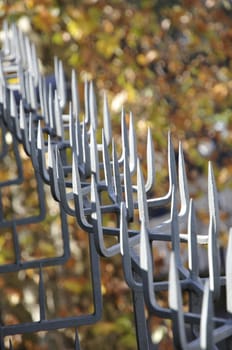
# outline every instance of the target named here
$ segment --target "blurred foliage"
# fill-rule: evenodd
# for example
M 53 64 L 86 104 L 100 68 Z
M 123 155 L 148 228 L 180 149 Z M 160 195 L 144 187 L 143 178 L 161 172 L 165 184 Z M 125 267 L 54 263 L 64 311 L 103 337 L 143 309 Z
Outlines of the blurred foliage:
M 82 83 L 86 77 L 94 79 L 97 89 L 97 93 L 101 96 L 104 89 L 108 91 L 111 107 L 115 133 L 119 130 L 120 110 L 123 104 L 134 113 L 136 122 L 139 154 L 142 158 L 146 148 L 145 138 L 147 126 L 151 126 L 156 147 L 161 156 L 157 158 L 158 179 L 164 187 L 166 171 L 163 163 L 166 158 L 166 137 L 168 129 L 172 131 L 175 148 L 178 146 L 177 138 L 182 140 L 191 180 L 206 170 L 206 158 L 214 161 L 219 186 L 228 185 L 231 181 L 231 167 L 227 162 L 232 153 L 231 147 L 232 131 L 232 101 L 231 97 L 232 83 L 232 16 L 231 1 L 201 0 L 164 1 L 160 0 L 133 0 L 129 1 L 117 0 L 30 0 L 0 0 L 0 21 L 17 22 L 20 28 L 27 33 L 36 44 L 44 73 L 49 75 L 53 70 L 53 57 L 57 56 L 63 60 L 68 78 L 72 68 L 78 71 L 79 79 Z M 84 349 L 90 349 L 97 345 L 103 349 L 102 338 L 105 338 L 105 348 L 120 349 L 134 349 L 134 331 L 131 331 L 130 310 L 126 309 L 127 297 L 122 303 L 123 287 L 119 282 L 115 265 L 111 261 L 103 264 L 103 285 L 106 292 L 104 297 L 115 301 L 114 310 L 108 310 L 107 320 L 97 328 L 90 327 L 83 334 Z M 171 348 L 170 340 L 171 336 L 162 320 L 153 320 L 156 329 L 164 333 L 159 349 Z M 60 282 L 67 293 L 74 293 L 81 287 L 68 275 Z M 11 243 L 4 239 L 0 244 L 4 248 Z M 79 93 L 83 103 L 83 87 Z M 112 279 L 119 288 L 112 288 Z M 83 244 L 82 249 L 83 256 L 86 248 Z M 79 231 L 78 237 L 84 239 Z M 125 315 L 125 319 L 120 317 L 121 313 Z M 104 335 L 100 336 L 104 326 Z M 26 349 L 32 348 L 28 344 Z
M 72 68 L 79 72 L 79 79 L 83 81 L 86 76 L 95 80 L 99 96 L 104 88 L 108 91 L 114 120 L 118 120 L 121 106 L 125 104 L 127 110 L 132 110 L 138 122 L 138 138 L 143 140 L 147 125 L 152 125 L 155 140 L 158 149 L 165 147 L 167 130 L 173 131 L 174 138 L 185 139 L 184 146 L 191 166 L 204 170 L 206 162 L 202 162 L 200 144 L 206 145 L 205 157 L 215 160 L 220 170 L 225 166 L 228 152 L 230 154 L 232 104 L 230 96 L 232 87 L 231 58 L 232 58 L 231 1 L 200 0 L 166 1 L 151 0 L 127 1 L 84 0 L 80 1 L 44 0 L 28 0 L 24 1 L 1 1 L 0 13 L 2 19 L 6 18 L 10 21 L 18 21 L 20 27 L 31 35 L 32 39 L 37 43 L 39 55 L 45 72 L 53 72 L 53 56 L 58 56 L 64 61 L 68 77 Z M 220 185 L 224 185 L 230 178 L 225 176 L 219 179 Z M 209 137 L 212 144 L 206 142 Z M 142 146 L 141 153 L 145 150 Z

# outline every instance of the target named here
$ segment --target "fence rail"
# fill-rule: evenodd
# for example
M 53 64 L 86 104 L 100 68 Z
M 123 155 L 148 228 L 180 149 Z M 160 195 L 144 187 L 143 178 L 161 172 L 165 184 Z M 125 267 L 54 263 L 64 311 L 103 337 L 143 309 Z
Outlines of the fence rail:
M 228 232 L 229 237 L 225 267 L 220 255 L 219 240 L 220 223 L 217 192 L 211 162 L 208 168 L 208 192 L 209 222 L 207 234 L 198 233 L 194 203 L 189 194 L 183 151 L 180 143 L 177 165 L 170 134 L 168 136 L 168 173 L 169 189 L 163 197 L 148 198 L 148 194 L 155 184 L 155 156 L 151 130 L 147 131 L 146 178 L 144 178 L 137 152 L 136 132 L 132 113 L 127 127 L 124 109 L 121 114 L 121 155 L 118 155 L 111 124 L 111 120 L 106 93 L 103 97 L 103 127 L 100 139 L 97 105 L 93 81 L 85 81 L 84 89 L 85 93 L 84 117 L 81 121 L 76 73 L 72 73 L 69 93 L 62 63 L 57 57 L 54 61 L 54 81 L 49 81 L 40 74 L 35 47 L 14 24 L 10 26 L 5 21 L 3 30 L 4 37 L 0 54 L 0 92 L 1 162 L 12 152 L 14 160 L 14 172 L 0 182 L 0 230 L 9 229 L 14 243 L 13 261 L 0 263 L 0 273 L 4 275 L 28 269 L 37 269 L 39 278 L 38 289 L 39 320 L 22 323 L 0 325 L 1 349 L 5 349 L 5 337 L 30 332 L 69 328 L 76 328 L 75 349 L 80 349 L 78 330 L 80 326 L 99 322 L 103 313 L 100 268 L 100 257 L 110 258 L 118 254 L 121 258 L 125 280 L 132 293 L 135 329 L 138 349 L 155 349 L 147 319 L 152 315 L 171 320 L 173 332 L 173 346 L 178 349 L 230 349 L 232 336 L 232 230 Z M 71 256 L 68 218 L 72 216 L 88 236 L 93 311 L 78 316 L 46 318 L 46 292 L 44 284 L 44 267 L 63 266 Z M 46 216 L 44 185 L 49 187 L 54 201 L 58 203 L 59 211 L 62 248 L 55 251 L 54 256 L 32 256 L 29 260 L 22 256 L 19 231 L 21 227 L 44 221 Z M 37 212 L 20 217 L 4 213 L 4 190 L 16 184 L 28 183 L 22 172 L 21 145 L 31 160 L 34 171 L 34 189 L 38 199 Z M 153 247 L 159 242 L 169 242 L 171 248 L 170 257 L 169 279 L 161 281 L 157 279 Z M 149 209 L 165 206 L 170 208 L 169 217 L 157 225 L 150 220 Z M 198 251 L 202 245 L 208 248 L 208 275 L 203 277 L 199 273 Z M 157 295 L 162 291 L 167 291 L 167 300 L 161 304 Z M 107 224 L 106 215 L 111 215 L 115 218 L 113 227 Z M 187 263 L 183 261 L 183 249 L 187 257 Z M 9 347 L 13 349 L 11 341 Z

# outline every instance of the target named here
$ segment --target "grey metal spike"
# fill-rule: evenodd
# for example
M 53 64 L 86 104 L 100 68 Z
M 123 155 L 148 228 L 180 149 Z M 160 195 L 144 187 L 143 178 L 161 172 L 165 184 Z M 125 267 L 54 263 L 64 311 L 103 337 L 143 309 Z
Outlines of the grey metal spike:
M 145 189 L 144 179 L 140 165 L 140 162 L 138 158 L 137 161 L 137 191 L 138 201 L 139 217 L 140 221 L 144 221 L 146 226 L 150 225 L 149 224 L 149 218 L 148 211 L 146 194 Z
M 20 100 L 19 117 L 19 124 L 21 131 L 23 144 L 25 151 L 28 154 L 26 155 L 30 155 L 30 149 L 28 135 L 29 137 L 29 132 L 26 118 L 24 109 L 22 100 Z
M 81 151 L 80 154 L 79 160 L 80 164 L 82 161 L 84 165 L 84 173 L 87 178 L 90 175 L 91 171 L 91 161 L 90 150 L 90 146 L 88 141 L 88 137 L 86 125 L 87 124 L 83 123 L 82 132 L 82 136 L 80 140 L 82 140 L 82 144 L 79 145 Z
M 74 343 L 75 347 L 75 350 L 81 350 L 79 338 L 77 328 L 75 331 L 75 345 Z
M 122 154 L 119 160 L 119 163 L 123 162 L 124 158 L 128 158 L 129 160 L 129 145 L 128 132 L 126 124 L 126 118 L 124 109 L 122 106 L 121 115 L 121 128 L 122 146 Z
M 145 219 L 144 221 L 144 217 L 143 217 L 139 220 L 141 220 L 140 233 L 140 255 L 139 253 L 140 261 L 140 268 L 144 271 L 153 276 L 153 270 L 153 266 L 151 262 L 151 254 L 149 241 L 149 237 L 147 229 Z M 153 277 L 152 278 L 152 283 L 153 281 Z M 152 273 L 149 272 L 152 271 Z
M 214 222 L 212 217 L 210 217 L 209 227 L 208 232 L 208 253 L 209 275 L 209 285 L 210 289 L 213 293 L 215 299 L 218 299 L 220 296 L 220 268 L 219 255 L 219 251 L 217 239 L 217 234 L 215 228 Z
M 217 236 L 218 236 L 220 224 L 219 215 L 218 196 L 216 187 L 212 164 L 210 161 L 208 164 L 208 199 L 209 211 L 209 215 L 212 216 L 213 223 L 215 227 L 215 232 Z
M 189 200 L 189 192 L 188 188 L 186 172 L 185 167 L 184 157 L 183 150 L 181 142 L 179 144 L 179 151 L 178 166 L 179 186 L 180 200 L 181 204 L 181 208 L 179 213 L 179 217 L 185 217 L 189 210 L 188 210 L 190 198 Z
M 37 148 L 41 150 L 44 148 L 44 142 L 42 130 L 41 123 L 40 119 L 38 122 L 37 135 Z
M 20 57 L 22 66 L 26 68 L 27 66 L 26 48 L 25 40 L 25 36 L 21 30 L 18 30 L 18 34 L 17 32 L 18 38 L 17 36 L 18 42 L 20 53 Z
M 10 51 L 9 49 L 10 56 L 7 57 L 14 60 L 15 60 L 15 54 L 14 37 L 13 33 L 14 31 L 15 23 L 11 23 L 10 27 L 9 36 L 9 43 Z
M 232 287 L 231 289 L 232 283 L 232 228 L 230 228 L 229 232 L 229 236 L 227 248 L 226 263 L 226 308 L 229 313 L 232 314 Z
M 54 129 L 54 106 L 53 91 L 52 86 L 53 85 L 49 84 L 48 93 L 48 115 L 49 123 L 48 123 L 50 128 L 53 129 Z
M 31 75 L 32 71 L 32 56 L 31 47 L 31 43 L 28 37 L 26 35 L 25 39 L 25 43 L 26 53 L 27 58 L 28 72 L 30 72 Z
M 9 350 L 14 350 L 13 345 L 11 339 L 9 339 Z
M 8 56 L 10 54 L 10 50 L 9 35 L 9 30 L 8 21 L 5 19 L 3 22 L 3 27 L 4 39 L 2 45 L 2 50 L 4 54 L 4 56 Z
M 80 112 L 80 107 L 79 94 L 77 78 L 76 73 L 74 69 L 72 69 L 71 78 L 71 93 L 72 99 L 73 113 L 75 117 L 75 118 L 79 118 Z
M 39 66 L 36 50 L 35 44 L 33 43 L 31 43 L 31 56 L 32 60 L 31 65 L 32 72 L 31 73 L 33 77 L 35 84 L 35 86 L 38 86 L 39 78 L 40 77 Z
M 21 133 L 19 123 L 19 117 L 18 112 L 16 104 L 15 97 L 13 90 L 10 90 L 10 115 L 13 119 L 14 128 L 15 128 L 16 137 L 20 140 L 21 140 Z
M 19 118 L 19 125 L 21 130 L 24 130 L 25 128 L 26 123 L 25 114 L 24 108 L 22 100 L 20 100 Z
M 95 130 L 91 123 L 90 128 L 90 155 L 91 173 L 94 174 L 95 174 L 95 177 L 98 184 L 100 179 L 99 174 L 99 165 L 98 154 L 96 138 Z
M 37 98 L 35 88 L 34 80 L 33 76 L 29 74 L 28 77 L 29 93 L 29 99 L 28 103 L 29 102 L 31 107 L 34 111 L 37 110 Z
M 20 91 L 21 95 L 23 100 L 26 100 L 27 98 L 26 86 L 25 81 L 25 73 L 23 73 L 23 70 L 20 64 L 18 67 L 18 76 Z
M 0 58 L 0 78 L 1 86 L 2 84 L 5 88 L 6 84 L 6 81 L 3 69 L 3 64 L 1 56 Z
M 54 115 L 55 127 L 56 135 L 59 137 L 63 139 L 64 135 L 62 119 L 61 111 L 59 102 L 57 90 L 55 90 L 54 95 Z
M 69 128 L 69 140 L 71 148 L 73 152 L 77 152 L 76 140 L 75 129 L 75 125 L 73 111 L 73 105 L 71 101 L 69 103 L 69 120 L 68 124 Z
M 136 172 L 137 166 L 137 149 L 136 134 L 135 129 L 134 120 L 132 112 L 130 112 L 129 127 L 128 137 L 129 143 L 129 167 L 131 174 L 134 174 Z
M 21 64 L 21 53 L 20 49 L 19 40 L 18 30 L 15 24 L 12 27 L 12 41 L 14 48 L 14 55 L 15 63 L 17 64 Z
M 54 164 L 53 155 L 54 157 L 53 153 L 52 148 L 50 135 L 48 135 L 48 166 L 49 168 L 53 168 Z
M 139 265 L 142 272 L 143 286 L 143 290 L 146 303 L 149 310 L 154 313 L 158 316 L 163 317 L 165 312 L 163 308 L 158 305 L 155 294 L 154 290 L 153 277 L 153 267 L 154 263 L 153 261 L 151 249 L 149 241 L 149 236 L 146 224 L 144 219 L 142 219 L 140 229 L 140 244 L 139 261 Z
M 125 203 L 121 201 L 120 208 L 120 252 L 122 256 L 123 266 L 123 270 L 125 278 L 126 281 L 129 287 L 135 291 L 140 290 L 141 292 L 142 288 L 142 283 L 137 282 L 134 278 L 132 270 L 131 254 L 131 250 L 129 245 L 128 228 L 126 216 L 127 216 L 126 211 Z
M 154 186 L 155 180 L 155 158 L 154 147 L 152 137 L 151 130 L 152 129 L 148 128 L 147 137 L 147 148 L 146 152 L 147 162 L 147 178 L 146 182 L 145 187 L 146 192 L 149 192 L 152 188 Z
M 180 254 L 180 244 L 179 227 L 178 218 L 177 205 L 177 201 L 175 193 L 175 187 L 173 186 L 172 192 L 171 211 L 171 233 L 172 249 L 175 255 L 175 263 L 176 263 L 178 267 L 182 267 L 181 259 Z
M 60 60 L 59 59 L 58 66 L 58 74 L 59 74 L 57 90 L 58 90 L 59 98 L 59 99 L 61 110 L 63 110 L 66 104 L 67 96 L 66 87 L 66 83 L 64 70 L 62 61 Z
M 29 85 L 30 99 L 30 104 L 31 108 L 35 111 L 37 110 L 37 99 L 35 85 L 34 79 L 32 75 L 29 75 L 28 77 L 29 81 Z
M 85 78 L 84 85 L 84 100 L 85 114 L 84 123 L 89 124 L 90 122 L 90 114 L 89 97 L 89 83 L 87 79 L 88 78 Z
M 90 121 L 91 125 L 94 131 L 95 129 L 96 131 L 98 123 L 97 116 L 97 109 L 96 98 L 94 88 L 93 81 L 90 81 L 89 94 L 89 103 Z
M 92 225 L 89 224 L 84 214 L 84 210 L 83 197 L 79 172 L 78 167 L 78 162 L 77 157 L 74 152 L 73 154 L 72 163 L 72 185 L 74 197 L 74 201 L 77 219 L 80 226 L 84 229 L 88 231 L 92 229 Z
M 205 284 L 204 288 L 204 292 L 202 304 L 201 320 L 200 325 L 200 349 L 202 350 L 206 350 L 213 349 L 213 320 L 212 322 L 213 316 L 213 309 L 212 294 L 208 280 Z
M 57 56 L 54 56 L 54 73 L 56 85 L 57 88 L 59 84 L 59 60 Z
M 120 174 L 118 160 L 117 156 L 115 143 L 113 139 L 112 141 L 112 152 L 113 170 L 113 175 L 114 189 L 117 203 L 120 204 L 122 200 L 122 192 Z
M 124 161 L 124 177 L 125 195 L 125 200 L 127 211 L 127 217 L 129 221 L 133 220 L 134 214 L 134 205 L 133 196 L 132 185 L 131 176 L 130 172 L 128 159 L 125 156 Z
M 175 154 L 173 145 L 171 139 L 171 134 L 169 131 L 168 136 L 168 151 L 169 167 L 169 171 L 170 181 L 169 179 L 170 184 L 174 185 L 175 189 L 177 189 L 177 176 L 176 169 Z M 172 192 L 172 189 L 171 190 Z
M 105 133 L 103 128 L 102 133 L 102 143 L 103 149 L 102 147 L 103 160 L 104 176 L 107 189 L 109 195 L 113 202 L 115 202 L 115 196 L 112 179 L 113 179 L 112 176 L 111 167 L 108 149 L 107 144 L 105 137 Z
M 44 321 L 46 318 L 46 310 L 45 291 L 43 277 L 42 269 L 40 266 L 39 273 L 39 301 L 40 317 L 40 321 Z
M 188 348 L 185 330 L 185 326 L 183 314 L 182 308 L 183 309 L 182 297 L 179 280 L 179 275 L 177 267 L 176 256 L 175 252 L 172 251 L 170 255 L 170 261 L 169 280 L 168 299 L 170 308 L 172 313 L 173 331 L 173 336 L 175 345 L 178 349 L 187 350 Z
M 194 205 L 193 201 L 194 200 L 190 199 L 189 209 L 188 222 L 188 266 L 190 271 L 190 275 L 191 279 L 197 279 L 199 276 L 199 264 L 197 246 L 197 238 L 196 219 Z
M 39 79 L 38 84 L 39 98 L 40 104 L 41 114 L 45 121 L 45 124 L 48 125 L 49 123 L 48 103 L 47 90 L 48 90 L 46 85 L 45 78 L 46 77 L 40 76 Z
M 214 297 L 215 299 L 219 298 L 220 294 L 220 259 L 218 241 L 219 222 L 218 203 L 218 199 L 215 182 L 212 166 L 210 161 L 208 164 L 208 199 L 210 222 L 209 220 L 208 243 L 208 251 L 209 273 L 209 280 L 210 290 L 214 292 Z
M 110 145 L 112 141 L 112 130 L 110 114 L 109 109 L 107 95 L 105 91 L 104 90 L 103 99 L 103 123 L 104 127 L 103 128 L 104 132 L 104 136 L 106 141 L 107 146 L 111 146 Z

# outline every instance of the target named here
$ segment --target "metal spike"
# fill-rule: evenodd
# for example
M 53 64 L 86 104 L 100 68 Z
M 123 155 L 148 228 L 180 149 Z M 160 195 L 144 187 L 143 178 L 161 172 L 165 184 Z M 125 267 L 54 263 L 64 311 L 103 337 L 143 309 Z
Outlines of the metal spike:
M 4 56 L 8 56 L 10 54 L 10 50 L 9 35 L 9 29 L 8 22 L 9 21 L 5 20 L 3 22 L 3 28 L 4 38 L 3 43 L 2 50 L 4 54 Z
M 54 95 L 54 115 L 55 127 L 56 135 L 61 138 L 63 139 L 64 135 L 63 128 L 62 118 L 61 114 L 60 105 L 59 103 L 57 90 L 55 90 Z
M 112 141 L 112 130 L 110 114 L 109 109 L 108 103 L 107 96 L 106 92 L 104 90 L 103 99 L 103 121 L 104 129 L 103 127 L 104 133 L 104 135 L 107 146 L 111 146 L 110 145 Z
M 11 339 L 9 339 L 9 350 L 14 350 L 13 345 Z
M 209 211 L 209 215 L 212 216 L 213 223 L 215 227 L 215 232 L 218 237 L 220 223 L 219 216 L 218 197 L 215 181 L 215 179 L 211 162 L 209 162 L 208 165 L 208 199 Z
M 84 123 L 89 124 L 90 122 L 90 114 L 89 97 L 89 83 L 87 79 L 88 78 L 85 78 L 84 87 L 84 98 L 85 114 Z
M 91 123 L 90 128 L 90 159 L 91 169 L 91 173 L 94 174 L 97 182 L 98 184 L 100 179 L 99 176 L 99 165 L 98 154 L 96 138 L 95 131 Z
M 131 256 L 129 244 L 128 229 L 126 216 L 126 210 L 125 203 L 121 201 L 120 210 L 120 252 L 122 256 L 123 266 L 123 270 L 125 278 L 126 281 L 129 287 L 135 291 L 141 291 L 142 289 L 142 283 L 137 282 L 134 278 L 132 270 Z
M 77 328 L 75 331 L 75 345 L 74 343 L 75 347 L 75 350 L 81 350 L 80 345 L 78 333 Z
M 197 279 L 199 276 L 199 264 L 197 248 L 197 239 L 196 222 L 195 211 L 193 201 L 191 198 L 189 206 L 188 225 L 188 265 L 190 272 L 191 279 Z
M 38 86 L 39 102 L 40 107 L 41 111 L 41 114 L 44 119 L 46 124 L 48 124 L 48 116 L 46 112 L 45 111 L 45 105 L 44 90 L 46 87 L 44 83 L 44 79 L 46 79 L 42 76 L 39 77 Z
M 206 281 L 204 288 L 204 292 L 202 306 L 201 318 L 200 327 L 200 349 L 202 350 L 206 350 L 213 349 L 213 320 L 212 322 L 213 316 L 213 309 L 212 294 L 209 283 L 207 282 Z
M 128 132 L 126 124 L 126 118 L 124 109 L 122 106 L 121 117 L 121 128 L 122 146 L 122 154 L 119 160 L 119 163 L 123 162 L 124 158 L 128 158 L 129 160 L 129 147 Z
M 137 150 L 136 135 L 134 121 L 132 112 L 130 112 L 129 132 L 128 134 L 129 144 L 129 160 L 130 170 L 131 174 L 134 174 L 136 172 L 137 166 Z
M 55 125 L 54 118 L 54 104 L 53 93 L 53 89 L 51 84 L 49 84 L 48 93 L 48 115 L 49 123 L 48 123 L 50 128 L 53 130 L 54 130 L 54 123 Z
M 39 170 L 41 175 L 45 182 L 45 183 L 49 183 L 49 175 L 46 168 L 45 156 L 45 152 L 44 139 L 41 125 L 41 121 L 39 119 L 38 123 L 37 134 L 37 144 L 38 156 L 38 160 Z
M 31 47 L 31 53 L 32 63 L 31 61 L 32 75 L 34 80 L 35 86 L 39 86 L 38 85 L 40 75 L 39 70 L 39 64 L 36 52 L 36 48 L 34 44 L 32 42 Z
M 137 185 L 138 201 L 139 217 L 140 221 L 144 221 L 146 226 L 150 225 L 149 224 L 149 218 L 148 211 L 146 194 L 145 189 L 144 180 L 140 165 L 140 162 L 138 158 L 137 161 Z
M 90 121 L 91 125 L 94 131 L 95 129 L 96 131 L 98 122 L 97 119 L 97 110 L 96 99 L 94 90 L 93 81 L 90 82 L 89 95 L 89 103 Z
M 102 132 L 102 140 L 103 150 L 102 148 L 103 154 L 103 164 L 105 181 L 108 193 L 113 202 L 115 202 L 115 195 L 113 187 L 112 176 L 110 162 L 109 156 L 106 139 L 105 138 L 105 133 L 103 129 Z
M 29 85 L 30 99 L 30 104 L 31 108 L 35 111 L 37 110 L 37 99 L 35 87 L 35 84 L 33 76 L 29 75 L 28 77 L 29 81 Z
M 20 106 L 19 121 L 19 125 L 21 130 L 24 130 L 25 128 L 26 122 L 25 117 L 25 113 L 22 100 L 20 100 Z
M 10 115 L 13 119 L 14 131 L 16 136 L 18 140 L 21 140 L 22 138 L 19 124 L 18 113 L 15 98 L 13 90 L 10 90 Z
M 210 222 L 209 221 L 208 244 L 208 250 L 209 272 L 209 280 L 210 290 L 214 292 L 214 298 L 219 298 L 220 294 L 220 259 L 218 243 L 219 220 L 218 199 L 215 182 L 212 166 L 210 161 L 208 164 L 208 199 Z
M 61 171 L 62 170 L 62 165 L 58 164 L 57 150 L 56 152 L 54 152 L 54 148 L 52 145 L 50 135 L 48 135 L 48 170 L 50 182 L 51 191 L 54 199 L 58 201 L 61 201 L 61 198 L 59 190 L 57 181 L 58 179 L 58 172 L 59 170 Z M 61 168 L 61 169 L 58 170 L 58 168 Z
M 71 93 L 72 99 L 73 113 L 75 117 L 79 119 L 80 109 L 79 93 L 78 89 L 78 85 L 76 73 L 74 70 L 75 69 L 72 69 L 71 78 Z
M 66 104 L 67 95 L 66 92 L 66 84 L 64 71 L 63 64 L 61 60 L 59 60 L 58 63 L 58 73 L 59 75 L 57 88 L 59 96 L 59 99 L 61 110 L 63 110 Z
M 152 137 L 151 130 L 152 129 L 148 128 L 147 137 L 147 149 L 146 153 L 147 159 L 147 178 L 146 182 L 145 187 L 146 192 L 149 192 L 152 188 L 154 186 L 155 180 L 155 158 L 154 147 Z
M 227 310 L 231 315 L 232 313 L 232 287 L 231 289 L 232 283 L 232 228 L 230 228 L 229 232 L 229 236 L 227 248 L 226 265 L 226 306 Z
M 168 295 L 169 307 L 171 308 L 173 325 L 173 334 L 175 346 L 179 349 L 183 349 L 184 350 L 188 349 L 185 328 L 183 313 L 182 309 L 183 307 L 181 291 L 180 286 L 178 273 L 176 259 L 176 254 L 172 251 L 170 255 L 170 260 L 169 283 L 169 287 L 168 291 L 169 291 Z
M 180 246 L 179 227 L 178 220 L 177 205 L 176 201 L 177 203 L 175 192 L 175 187 L 173 186 L 172 194 L 171 211 L 171 233 L 172 249 L 175 255 L 175 262 L 179 268 L 180 267 L 182 266 L 180 254 Z
M 183 217 L 184 218 L 188 212 L 189 210 L 189 194 L 185 166 L 183 150 L 181 142 L 179 144 L 179 154 L 178 165 L 179 185 L 179 190 L 180 196 L 181 208 L 179 214 L 179 218 Z
M 209 285 L 210 289 L 213 293 L 215 299 L 218 299 L 220 296 L 220 270 L 219 255 L 219 251 L 217 239 L 217 236 L 213 219 L 210 216 L 210 220 L 208 234 L 208 252 L 209 274 Z
M 122 200 L 122 192 L 120 174 L 118 160 L 116 152 L 116 148 L 114 140 L 112 140 L 112 153 L 113 169 L 113 173 L 114 189 L 117 203 L 120 204 Z
M 82 138 L 79 139 L 82 140 L 82 144 L 80 146 L 79 163 L 83 163 L 84 165 L 84 173 L 85 177 L 89 177 L 91 172 L 91 148 L 88 141 L 88 137 L 86 128 L 86 124 L 84 122 L 82 130 Z M 96 142 L 95 144 L 95 149 L 96 147 Z M 97 151 L 96 148 L 95 151 Z M 95 137 L 94 138 L 95 140 Z
M 127 211 L 127 217 L 129 221 L 132 221 L 134 216 L 134 205 L 132 188 L 132 184 L 130 172 L 128 159 L 126 158 L 124 158 L 124 177 L 125 195 L 125 199 Z

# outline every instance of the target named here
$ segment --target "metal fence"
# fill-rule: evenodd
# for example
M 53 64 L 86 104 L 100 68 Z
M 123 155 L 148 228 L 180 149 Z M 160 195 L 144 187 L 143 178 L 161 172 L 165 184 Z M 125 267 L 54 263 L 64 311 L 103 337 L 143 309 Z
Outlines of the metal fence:
M 146 175 L 145 180 L 138 157 L 135 127 L 132 114 L 127 125 L 123 109 L 121 115 L 121 153 L 119 157 L 113 134 L 107 96 L 103 96 L 103 127 L 99 138 L 98 113 L 93 81 L 85 81 L 84 89 L 85 93 L 84 118 L 80 119 L 80 105 L 77 86 L 77 78 L 73 70 L 69 88 L 60 59 L 54 59 L 54 79 L 49 81 L 40 74 L 35 47 L 14 25 L 9 26 L 5 21 L 3 30 L 4 37 L 0 54 L 0 84 L 1 162 L 11 157 L 12 166 L 6 178 L 0 180 L 0 228 L 2 237 L 6 241 L 10 231 L 13 249 L 10 258 L 0 258 L 0 269 L 1 275 L 30 270 L 38 271 L 38 288 L 36 292 L 38 308 L 38 320 L 24 323 L 5 322 L 1 320 L 0 329 L 1 349 L 14 348 L 10 340 L 7 346 L 5 339 L 16 334 L 72 328 L 77 328 L 73 348 L 80 349 L 78 331 L 81 326 L 98 322 L 102 316 L 102 295 L 100 269 L 100 257 L 110 258 L 116 255 L 120 255 L 125 280 L 132 294 L 135 330 L 138 349 L 157 349 L 153 343 L 148 318 L 153 315 L 163 319 L 170 319 L 173 332 L 173 346 L 178 349 L 230 349 L 232 330 L 232 230 L 228 233 L 229 237 L 225 264 L 221 256 L 219 248 L 219 219 L 218 196 L 211 162 L 208 168 L 208 194 L 209 222 L 207 235 L 198 232 L 193 200 L 189 196 L 182 147 L 180 143 L 177 166 L 170 134 L 168 137 L 168 171 L 169 191 L 162 197 L 147 198 L 155 183 L 155 153 L 150 129 L 147 134 Z M 45 268 L 65 265 L 72 255 L 68 218 L 74 218 L 89 240 L 90 285 L 93 307 L 79 315 L 48 318 L 46 312 L 47 297 L 44 275 Z M 45 222 L 47 213 L 45 186 L 50 189 L 53 201 L 57 203 L 59 216 L 60 242 L 58 247 L 55 236 L 53 253 L 41 256 L 32 252 L 29 258 L 23 254 L 20 229 L 26 226 L 29 238 L 31 225 Z M 33 189 L 37 197 L 37 206 L 32 210 L 21 210 L 21 215 L 17 215 L 14 208 L 18 193 L 12 195 L 11 200 L 7 197 L 11 188 L 21 183 L 27 188 L 29 180 L 24 176 L 21 146 L 33 165 Z M 170 250 L 168 279 L 161 281 L 157 278 L 154 251 L 157 242 L 169 242 Z M 169 217 L 158 224 L 150 220 L 149 211 L 160 206 L 169 208 Z M 199 248 L 205 246 L 208 254 L 208 273 L 203 276 L 199 273 Z M 110 214 L 114 218 L 112 226 L 106 221 Z M 158 296 L 162 291 L 164 300 L 160 303 Z M 25 244 L 29 249 L 31 240 L 27 239 Z

